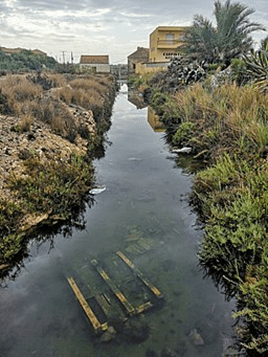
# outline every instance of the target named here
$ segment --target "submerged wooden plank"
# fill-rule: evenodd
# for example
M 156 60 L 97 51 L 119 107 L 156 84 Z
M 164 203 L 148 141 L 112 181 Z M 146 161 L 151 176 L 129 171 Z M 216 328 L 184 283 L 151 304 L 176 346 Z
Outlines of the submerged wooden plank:
M 92 263 L 96 268 L 100 275 L 104 280 L 119 300 L 124 307 L 126 309 L 127 313 L 131 315 L 135 313 L 135 309 L 127 299 L 108 275 L 100 266 L 97 261 L 98 260 L 92 260 Z
M 121 251 L 117 251 L 117 253 L 116 254 L 128 265 L 139 278 L 152 292 L 157 298 L 163 298 L 163 294 L 159 291 L 159 289 L 155 287 L 143 273 L 137 268 L 134 265 Z
M 96 300 L 101 307 L 104 312 L 106 315 L 107 316 L 109 315 L 111 307 L 109 302 L 108 302 L 106 297 L 102 293 L 98 293 L 94 296 Z
M 136 308 L 135 310 L 136 314 L 139 314 L 145 311 L 153 306 L 153 305 L 150 301 L 146 301 L 148 302 L 142 304 L 137 307 Z
M 95 331 L 101 330 L 103 331 L 107 330 L 108 326 L 108 324 L 107 323 L 101 324 L 96 316 L 88 304 L 79 288 L 72 277 L 68 277 L 67 279 L 70 285 L 80 304 L 87 316 Z

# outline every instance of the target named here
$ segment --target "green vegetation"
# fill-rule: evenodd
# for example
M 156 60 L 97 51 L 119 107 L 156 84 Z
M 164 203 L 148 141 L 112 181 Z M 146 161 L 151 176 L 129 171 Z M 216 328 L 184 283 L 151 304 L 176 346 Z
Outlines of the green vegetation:
M 0 51 L 0 70 L 5 71 L 13 71 L 11 72 L 23 71 L 42 70 L 43 68 L 54 69 L 57 65 L 57 61 L 52 57 L 44 55 L 36 54 L 29 50 L 23 50 L 19 53 L 14 53 L 10 55 L 5 54 L 3 51 Z
M 154 75 L 154 73 L 146 73 L 142 75 L 133 75 L 128 78 L 128 85 L 135 88 L 138 92 L 142 93 L 147 87 L 148 89 L 148 83 L 150 80 Z
M 241 346 L 247 350 L 249 356 L 257 356 L 268 351 L 268 259 L 267 223 L 268 207 L 268 166 L 267 162 L 268 152 L 268 96 L 250 86 L 239 87 L 235 84 L 225 84 L 216 88 L 211 88 L 207 81 L 202 84 L 197 83 L 171 96 L 157 91 L 152 98 L 152 104 L 160 115 L 167 128 L 170 144 L 178 146 L 191 146 L 195 160 L 201 163 L 200 167 L 206 165 L 205 169 L 199 169 L 195 176 L 191 201 L 199 213 L 200 220 L 204 223 L 204 234 L 199 253 L 200 264 L 209 276 L 210 274 L 217 285 L 222 287 L 228 297 L 236 296 L 238 309 L 234 316 L 243 320 L 243 337 L 239 336 Z
M 267 239 L 268 191 L 268 110 L 267 79 L 268 57 L 265 48 L 252 53 L 241 59 L 233 59 L 232 70 L 227 77 L 215 86 L 209 76 L 202 82 L 181 88 L 171 95 L 161 91 L 158 86 L 151 88 L 151 104 L 160 116 L 167 129 L 167 139 L 171 146 L 192 148 L 191 165 L 186 168 L 195 173 L 193 191 L 189 199 L 198 212 L 200 220 L 204 226 L 204 235 L 199 252 L 199 261 L 206 274 L 212 277 L 216 285 L 222 288 L 228 298 L 237 297 L 237 310 L 234 314 L 234 318 L 239 318 L 240 324 L 238 339 L 239 345 L 247 356 L 261 356 L 268 352 L 268 243 Z M 156 83 L 153 78 L 150 83 Z
M 20 136 L 24 135 L 24 141 L 29 143 L 32 134 L 35 145 L 35 132 L 32 128 L 41 128 L 42 137 L 48 138 L 46 144 L 42 143 L 39 150 L 28 147 L 21 149 L 15 145 L 13 149 L 18 150 L 17 154 L 21 161 L 17 163 L 16 170 L 11 170 L 1 193 L 0 204 L 0 272 L 5 276 L 16 264 L 16 256 L 22 258 L 27 250 L 27 239 L 31 237 L 33 233 L 37 234 L 39 228 L 58 226 L 62 223 L 72 221 L 74 215 L 81 213 L 84 207 L 84 202 L 92 202 L 88 193 L 94 182 L 94 171 L 91 159 L 102 154 L 103 132 L 109 127 L 111 110 L 116 91 L 113 77 L 108 75 L 100 75 L 66 76 L 50 73 L 40 74 L 9 75 L 4 77 L 0 82 L 1 100 L 1 112 L 19 118 L 15 125 L 7 129 L 20 141 Z M 76 216 L 76 220 L 81 220 L 80 216 Z M 95 153 L 100 148 L 101 152 Z M 93 116 L 89 113 L 93 110 Z
M 212 22 L 206 19 L 201 15 L 196 15 L 194 18 L 193 24 L 186 33 L 184 51 L 192 59 L 205 60 L 209 63 L 221 63 L 224 65 L 229 65 L 232 59 L 237 57 L 241 54 L 246 53 L 253 47 L 253 39 L 249 36 L 253 32 L 266 29 L 261 24 L 249 21 L 249 16 L 254 13 L 254 10 L 238 2 L 236 3 L 232 3 L 228 0 L 223 4 L 218 0 L 216 0 L 214 4 L 214 12 L 216 23 L 216 27 L 213 26 Z
M 252 50 L 251 55 L 247 56 L 245 54 L 245 58 L 244 60 L 246 67 L 248 76 L 249 75 L 252 79 L 253 77 L 253 82 L 258 89 L 264 92 L 267 92 L 268 84 L 268 46 L 266 46 L 266 51 L 265 49 L 261 49 L 257 51 L 253 51 Z
M 199 256 L 201 265 L 214 280 L 216 284 L 222 286 L 229 297 L 237 296 L 238 310 L 233 317 L 242 317 L 244 322 L 244 329 L 240 344 L 250 350 L 249 355 L 260 355 L 268 350 L 268 289 L 268 262 L 267 258 L 268 248 L 267 238 L 268 188 L 268 169 L 267 160 L 255 157 L 255 160 L 248 160 L 235 157 L 232 160 L 228 154 L 223 154 L 212 167 L 198 173 L 194 181 L 194 199 L 200 208 L 205 222 L 205 234 L 202 242 Z
M 70 158 L 64 162 L 61 158 L 54 158 L 53 161 L 41 160 L 37 154 L 34 154 L 33 157 L 24 162 L 24 175 L 17 175 L 15 171 L 11 176 L 9 186 L 15 194 L 17 198 L 21 201 L 24 212 L 31 213 L 48 213 L 52 215 L 57 215 L 66 220 L 70 214 L 70 207 L 78 206 L 81 201 L 81 197 L 88 189 L 92 185 L 93 177 L 93 169 L 90 163 L 88 163 L 86 157 L 71 154 Z
M 209 21 L 199 15 L 195 16 L 193 25 L 186 34 L 185 49 L 186 58 L 180 61 L 204 61 L 206 75 L 191 85 L 174 85 L 174 81 L 181 73 L 178 59 L 171 64 L 172 70 L 168 70 L 166 75 L 154 75 L 150 80 L 140 77 L 136 84 L 148 87 L 145 94 L 149 95 L 151 105 L 159 115 L 166 128 L 166 138 L 171 146 L 192 148 L 186 169 L 195 173 L 190 201 L 195 208 L 204 227 L 204 235 L 199 252 L 199 261 L 206 274 L 212 277 L 216 285 L 223 289 L 227 298 L 236 297 L 237 309 L 233 318 L 239 318 L 240 327 L 237 337 L 239 349 L 247 356 L 262 356 L 268 353 L 268 225 L 268 97 L 268 36 L 261 43 L 261 48 L 256 51 L 252 50 L 252 39 L 249 35 L 256 30 L 265 30 L 261 24 L 249 22 L 249 17 L 254 11 L 239 3 L 232 3 L 228 0 L 223 4 L 217 0 L 215 6 L 216 27 Z
M 26 216 L 33 222 L 38 216 L 44 218 L 39 222 L 43 225 L 49 225 L 54 224 L 59 221 L 67 221 L 72 216 L 72 210 L 77 210 L 81 207 L 83 198 L 93 183 L 93 169 L 87 158 L 73 154 L 64 163 L 61 158 L 50 160 L 40 160 L 37 154 L 32 154 L 34 156 L 24 162 L 24 170 L 23 175 L 19 175 L 15 172 L 10 176 L 9 183 L 9 187 L 12 191 L 14 200 L 16 204 L 11 201 L 2 199 L 0 203 L 0 218 L 1 228 L 0 232 L 1 236 L 0 243 L 0 258 L 1 264 L 13 266 L 16 255 L 21 251 L 26 235 L 30 233 L 27 225 L 29 224 L 26 219 L 25 226 L 25 232 L 21 225 Z M 34 232 L 35 227 L 28 226 Z

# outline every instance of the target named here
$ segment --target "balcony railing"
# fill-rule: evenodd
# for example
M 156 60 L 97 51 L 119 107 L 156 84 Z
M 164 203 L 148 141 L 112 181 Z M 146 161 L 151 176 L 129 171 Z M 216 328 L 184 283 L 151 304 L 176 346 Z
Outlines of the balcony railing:
M 180 44 L 181 42 L 180 40 L 176 39 L 172 40 L 158 40 L 157 42 L 157 46 L 159 47 L 163 47 L 176 46 Z

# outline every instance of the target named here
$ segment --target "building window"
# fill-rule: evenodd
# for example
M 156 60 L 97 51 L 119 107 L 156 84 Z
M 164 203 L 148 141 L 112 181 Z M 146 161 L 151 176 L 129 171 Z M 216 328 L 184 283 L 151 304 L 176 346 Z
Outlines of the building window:
M 165 37 L 167 44 L 173 44 L 174 38 L 174 34 L 166 34 Z

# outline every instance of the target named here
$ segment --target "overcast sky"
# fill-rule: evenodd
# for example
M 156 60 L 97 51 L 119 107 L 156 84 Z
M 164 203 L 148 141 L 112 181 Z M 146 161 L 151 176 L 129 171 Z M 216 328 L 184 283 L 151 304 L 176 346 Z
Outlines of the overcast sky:
M 79 62 L 81 54 L 109 54 L 111 63 L 126 63 L 128 55 L 135 51 L 138 46 L 149 47 L 149 35 L 158 25 L 182 25 L 191 25 L 194 15 L 199 13 L 213 21 L 214 0 L 78 0 L 0 0 L 0 46 L 9 47 L 21 47 L 29 49 L 40 49 L 62 62 L 64 52 L 65 61 L 70 61 L 72 51 L 75 62 Z M 255 9 L 255 13 L 250 17 L 250 21 L 256 21 L 268 27 L 268 0 L 242 0 L 238 2 Z M 253 36 L 257 43 L 268 34 L 268 32 L 259 32 Z

